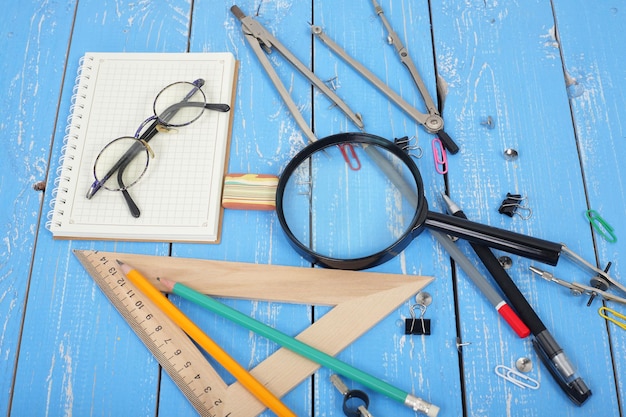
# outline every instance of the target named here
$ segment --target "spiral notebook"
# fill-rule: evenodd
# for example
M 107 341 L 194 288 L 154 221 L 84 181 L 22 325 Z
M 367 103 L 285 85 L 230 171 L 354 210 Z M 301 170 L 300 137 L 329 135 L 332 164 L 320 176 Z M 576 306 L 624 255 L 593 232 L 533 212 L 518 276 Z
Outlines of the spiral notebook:
M 229 147 L 238 64 L 231 53 L 87 53 L 81 60 L 75 84 L 61 159 L 47 226 L 55 238 L 217 243 L 220 239 L 222 214 L 221 197 Z M 104 146 L 118 137 L 133 136 L 142 122 L 154 114 L 153 104 L 160 91 L 169 84 L 181 81 L 191 82 L 197 79 L 205 79 L 203 90 L 207 103 L 223 103 L 231 106 L 228 112 L 205 110 L 194 123 L 157 134 L 149 144 L 155 155 L 142 179 L 128 190 L 142 213 L 133 218 L 121 192 L 102 189 L 89 200 L 85 196 L 94 180 L 94 162 Z

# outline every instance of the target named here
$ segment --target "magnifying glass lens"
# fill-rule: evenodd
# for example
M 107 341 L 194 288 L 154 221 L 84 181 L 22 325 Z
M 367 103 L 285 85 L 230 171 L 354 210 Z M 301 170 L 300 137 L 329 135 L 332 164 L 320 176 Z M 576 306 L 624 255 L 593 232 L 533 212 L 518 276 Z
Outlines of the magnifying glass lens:
M 417 212 L 416 201 L 409 196 L 418 196 L 418 184 L 405 162 L 384 147 L 368 143 L 346 142 L 339 145 L 334 145 L 322 148 L 302 160 L 286 181 L 282 201 L 282 207 L 287 228 L 297 242 L 314 254 L 325 257 L 345 260 L 365 258 L 387 250 L 410 233 Z

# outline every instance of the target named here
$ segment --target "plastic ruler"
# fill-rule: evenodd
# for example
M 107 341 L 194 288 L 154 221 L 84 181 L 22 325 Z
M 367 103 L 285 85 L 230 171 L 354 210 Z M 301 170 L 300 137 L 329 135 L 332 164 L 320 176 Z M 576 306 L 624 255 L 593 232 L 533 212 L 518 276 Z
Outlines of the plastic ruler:
M 199 350 L 180 328 L 176 325 L 131 283 L 117 267 L 116 261 L 104 253 L 75 251 L 75 255 L 102 291 L 154 356 L 201 416 L 214 417 L 221 416 L 226 417 L 231 414 L 226 410 L 225 387 L 221 379 Z

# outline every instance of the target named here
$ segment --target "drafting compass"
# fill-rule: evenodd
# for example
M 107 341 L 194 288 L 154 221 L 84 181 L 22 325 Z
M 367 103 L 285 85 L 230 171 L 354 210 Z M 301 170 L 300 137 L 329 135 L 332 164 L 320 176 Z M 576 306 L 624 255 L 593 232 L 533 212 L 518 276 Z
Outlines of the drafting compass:
M 610 286 L 614 286 L 626 294 L 626 288 L 617 281 L 611 278 L 607 275 L 603 276 L 599 274 L 590 281 L 594 286 L 574 282 L 570 282 L 556 277 L 551 273 L 540 269 L 534 266 L 529 266 L 530 270 L 545 280 L 552 282 L 570 289 L 573 295 L 581 295 L 585 294 L 590 296 L 591 298 L 588 304 L 589 306 L 596 296 L 608 301 L 614 301 L 619 303 L 626 304 L 626 298 L 614 294 L 607 291 Z M 605 283 L 605 286 L 600 286 L 593 283 L 596 281 Z
M 407 102 L 370 71 L 352 57 L 326 34 L 320 26 L 311 26 L 312 33 L 347 63 L 377 88 L 408 115 L 421 125 L 429 132 L 437 135 L 446 149 L 452 154 L 456 154 L 459 148 L 449 135 L 443 130 L 444 122 L 415 65 L 402 42 L 385 17 L 381 8 L 376 1 L 372 1 L 377 13 L 380 17 L 388 33 L 388 38 L 398 54 L 402 63 L 406 66 L 426 106 L 427 114 L 421 113 Z
M 316 87 L 322 92 L 361 130 L 364 126 L 359 114 L 353 112 L 341 98 L 321 80 L 277 39 L 258 22 L 251 17 L 245 15 L 241 9 L 235 5 L 230 10 L 241 23 L 241 28 L 245 38 L 291 113 L 298 125 L 306 135 L 310 142 L 315 142 L 317 138 L 301 114 L 285 86 L 284 86 L 266 54 L 274 50 L 280 53 L 285 59 L 289 63 L 303 75 Z
M 281 55 L 344 112 L 359 129 L 363 130 L 364 126 L 359 114 L 355 113 L 322 81 L 300 61 L 292 53 L 258 22 L 243 13 L 237 6 L 232 6 L 231 11 L 240 20 L 245 38 L 300 127 L 311 142 L 318 140 L 305 121 L 287 90 L 280 80 L 266 54 L 274 50 L 278 51 Z M 428 114 L 422 113 L 418 111 L 361 64 L 348 55 L 343 49 L 329 38 L 319 26 L 311 26 L 312 33 L 327 45 L 336 54 L 344 60 L 412 118 L 423 126 L 428 132 L 438 135 L 443 144 L 450 153 L 457 153 L 459 149 L 452 139 L 443 131 L 443 120 L 436 107 L 405 48 L 400 42 L 394 32 L 390 31 L 390 37 L 395 39 L 394 44 L 401 58 L 402 63 L 407 67 L 426 105 Z M 381 12 L 380 14 L 387 27 L 391 29 Z

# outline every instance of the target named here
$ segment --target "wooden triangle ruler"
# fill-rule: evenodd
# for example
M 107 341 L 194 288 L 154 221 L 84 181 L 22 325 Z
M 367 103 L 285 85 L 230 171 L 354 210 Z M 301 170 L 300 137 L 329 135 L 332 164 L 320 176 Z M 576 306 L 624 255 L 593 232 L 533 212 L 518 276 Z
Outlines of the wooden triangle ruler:
M 334 356 L 429 283 L 433 278 L 404 275 L 267 265 L 81 250 L 74 250 L 75 254 L 90 275 L 202 416 L 254 417 L 264 411 L 265 407 L 239 383 L 228 385 L 210 365 L 189 338 L 132 285 L 117 268 L 116 259 L 131 265 L 158 287 L 157 276 L 183 283 L 199 291 L 213 296 L 314 305 L 335 306 L 320 319 L 296 336 L 301 341 Z M 249 372 L 278 396 L 284 395 L 316 371 L 320 366 L 282 347 Z M 165 349 L 159 338 L 173 341 Z

